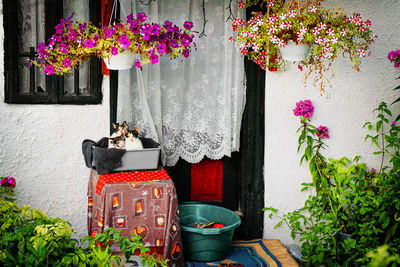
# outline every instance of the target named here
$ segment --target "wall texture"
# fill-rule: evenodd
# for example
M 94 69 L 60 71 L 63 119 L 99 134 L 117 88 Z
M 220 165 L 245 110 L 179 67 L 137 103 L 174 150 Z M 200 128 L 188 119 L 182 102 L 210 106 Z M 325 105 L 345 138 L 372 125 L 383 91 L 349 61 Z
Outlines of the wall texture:
M 20 105 L 4 103 L 4 48 L 1 44 L 0 49 L 0 125 L 1 129 L 0 140 L 0 176 L 15 176 L 17 183 L 16 192 L 19 204 L 29 204 L 36 208 L 42 209 L 47 215 L 68 220 L 78 232 L 79 237 L 87 234 L 86 220 L 87 216 L 87 189 L 89 174 L 89 169 L 85 166 L 81 148 L 82 141 L 86 138 L 96 140 L 107 135 L 109 130 L 109 83 L 106 77 L 103 82 L 103 104 L 78 106 L 72 105 Z M 3 44 L 4 34 L 2 10 L 0 10 L 0 43 Z
M 325 156 L 335 158 L 346 156 L 352 158 L 357 155 L 362 156 L 361 160 L 367 163 L 370 168 L 379 166 L 378 157 L 371 155 L 375 148 L 363 140 L 368 131 L 362 128 L 363 123 L 373 119 L 372 111 L 381 101 L 392 102 L 398 92 L 392 91 L 396 84 L 395 79 L 400 73 L 394 69 L 386 57 L 388 52 L 395 49 L 400 49 L 399 34 L 400 22 L 398 18 L 400 11 L 400 0 L 385 0 L 381 1 L 371 0 L 326 0 L 325 5 L 331 7 L 343 7 L 344 11 L 349 14 L 355 12 L 361 13 L 364 17 L 372 20 L 372 29 L 377 36 L 376 41 L 371 48 L 372 56 L 364 58 L 358 73 L 352 69 L 350 61 L 342 58 L 333 64 L 334 76 L 331 82 L 333 88 L 327 88 L 330 97 L 320 96 L 317 88 L 309 85 L 305 88 L 302 81 L 303 73 L 299 71 L 296 65 L 289 64 L 287 70 L 283 72 L 267 72 L 266 78 L 265 157 L 265 205 L 275 207 L 284 212 L 291 211 L 302 206 L 307 196 L 307 192 L 300 193 L 301 183 L 312 181 L 306 163 L 299 167 L 300 155 L 296 153 L 298 136 L 295 132 L 299 126 L 299 119 L 293 115 L 292 111 L 296 102 L 306 99 L 311 99 L 315 107 L 312 123 L 317 126 L 326 125 L 329 129 L 331 137 L 328 141 L 329 148 L 323 152 Z M 284 243 L 289 244 L 294 242 L 290 237 L 290 232 L 286 225 L 274 230 L 277 219 L 271 220 L 265 217 L 264 238 L 280 238 Z M 398 114 L 400 105 L 395 105 L 396 113 Z

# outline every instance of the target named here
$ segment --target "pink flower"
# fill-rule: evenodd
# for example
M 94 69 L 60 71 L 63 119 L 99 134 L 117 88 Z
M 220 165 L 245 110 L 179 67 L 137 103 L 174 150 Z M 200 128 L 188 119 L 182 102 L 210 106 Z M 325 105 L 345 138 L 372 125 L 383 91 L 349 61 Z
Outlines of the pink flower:
M 281 22 L 279 25 L 280 30 L 281 29 L 285 29 L 286 27 L 286 23 L 285 22 Z
M 393 121 L 392 124 L 393 126 L 396 125 L 396 121 Z
M 159 57 L 155 54 L 151 54 L 149 58 L 150 62 L 153 64 L 155 64 L 159 62 Z
M 288 21 L 287 23 L 286 21 L 285 27 L 286 29 L 290 29 L 292 26 L 292 22 Z
M 232 36 L 230 38 L 229 36 L 229 41 L 232 42 L 236 41 L 235 40 Z
M 323 41 L 324 40 L 320 37 L 316 37 L 314 41 L 316 42 L 314 43 L 321 44 Z
M 296 108 L 294 109 L 293 110 L 295 116 L 299 116 L 304 117 L 309 119 L 312 117 L 314 109 L 312 102 L 309 99 L 305 99 L 307 100 L 300 101 L 296 103 Z
M 281 20 L 285 20 L 286 18 L 286 14 L 285 13 L 281 13 L 279 16 L 279 17 Z
M 46 65 L 45 70 L 44 68 L 44 72 L 47 74 L 45 75 L 51 75 L 55 73 L 55 67 L 51 65 Z
M 253 25 L 251 28 L 251 30 L 255 32 L 258 31 L 258 26 L 257 25 Z
M 366 26 L 371 26 L 372 24 L 371 20 L 366 20 L 365 23 Z
M 260 45 L 258 43 L 254 43 L 256 44 L 253 44 L 252 49 L 253 47 L 253 50 L 257 52 L 260 48 Z
M 142 13 L 138 13 L 137 16 L 137 20 L 140 22 L 145 22 L 146 18 L 147 20 L 147 16 L 144 12 Z
M 69 68 L 70 66 L 71 68 L 71 64 L 72 62 L 70 58 L 65 58 L 62 62 L 63 67 Z
M 316 6 L 312 5 L 309 7 L 309 11 L 313 13 L 315 13 L 317 10 Z
M 294 17 L 298 14 L 297 13 L 295 10 L 291 10 L 291 12 L 290 10 L 288 14 L 289 16 L 290 17 Z
M 338 42 L 338 37 L 333 37 L 331 40 L 331 42 L 335 44 L 336 43 Z
M 307 31 L 307 28 L 303 26 L 299 31 L 300 33 L 304 35 Z
M 344 29 L 342 29 L 340 33 L 342 37 L 343 36 L 346 36 L 347 34 L 346 30 Z
M 318 25 L 318 27 L 322 30 L 326 29 L 326 24 L 322 22 L 321 21 Z
M 363 49 L 359 49 L 358 51 L 357 49 L 357 53 L 359 57 L 365 57 L 365 51 Z
M 263 51 L 261 51 L 259 55 L 260 55 L 261 58 L 265 59 L 267 57 L 267 53 L 264 49 Z
M 272 36 L 270 39 L 270 41 L 274 44 L 276 44 L 277 40 L 278 42 L 278 37 L 276 36 Z
M 245 2 L 244 4 L 243 0 L 240 0 L 238 4 L 239 8 L 245 8 Z
M 282 39 L 278 39 L 276 42 L 277 45 L 281 47 L 284 45 L 284 40 Z
M 125 49 L 128 49 L 130 45 L 130 42 L 128 37 L 124 35 L 121 35 L 118 39 L 120 43 L 120 46 Z M 139 17 L 139 14 L 138 15 Z
M 257 26 L 262 26 L 264 22 L 263 19 L 258 19 L 256 23 Z
M 399 63 L 394 63 L 394 68 L 399 68 L 400 64 L 399 66 Z
M 268 7 L 270 7 L 274 6 L 274 0 L 269 0 L 268 3 Z
M 247 47 L 245 47 L 241 49 L 241 53 L 244 57 L 247 53 L 248 55 L 248 51 Z
M 84 43 L 85 48 L 91 48 L 96 46 L 96 42 L 93 40 L 87 39 Z
M 278 31 L 278 27 L 276 25 L 272 25 L 269 29 L 269 32 L 272 33 L 276 33 Z
M 113 55 L 117 55 L 119 53 L 118 48 L 114 47 L 111 47 L 111 54 Z
M 320 139 L 329 138 L 329 132 L 327 127 L 321 125 L 316 129 L 317 131 L 317 135 Z
M 329 36 L 333 36 L 335 33 L 333 29 L 328 29 L 327 32 L 328 37 Z
M 314 27 L 312 31 L 314 35 L 319 35 L 320 31 L 320 29 L 316 27 L 315 28 Z
M 244 25 L 245 22 L 243 22 L 245 21 L 239 18 L 235 18 L 233 24 L 237 26 Z
M 137 68 L 141 69 L 142 66 L 140 61 L 137 59 L 136 59 L 134 64 Z

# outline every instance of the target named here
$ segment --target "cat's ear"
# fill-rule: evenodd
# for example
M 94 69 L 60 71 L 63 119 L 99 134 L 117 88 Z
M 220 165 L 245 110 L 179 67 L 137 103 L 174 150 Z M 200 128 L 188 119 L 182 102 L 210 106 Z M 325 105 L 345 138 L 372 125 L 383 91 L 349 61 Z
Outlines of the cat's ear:
M 138 135 L 140 131 L 140 127 L 137 127 L 135 130 L 135 133 L 136 131 Z
M 122 124 L 123 127 L 127 127 L 127 122 L 125 120 Z
M 114 130 L 116 130 L 118 128 L 118 124 L 113 122 L 112 125 Z

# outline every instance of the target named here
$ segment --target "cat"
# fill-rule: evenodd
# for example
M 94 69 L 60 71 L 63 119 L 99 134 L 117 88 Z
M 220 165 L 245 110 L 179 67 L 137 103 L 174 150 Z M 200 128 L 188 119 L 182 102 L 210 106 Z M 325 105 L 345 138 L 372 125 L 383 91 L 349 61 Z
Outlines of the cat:
M 114 148 L 125 149 L 125 139 L 124 130 L 127 126 L 127 124 L 125 120 L 121 125 L 118 123 L 112 123 L 113 129 L 114 132 L 113 132 L 109 138 L 108 148 Z
M 129 130 L 127 126 L 124 130 L 125 140 L 125 149 L 128 150 L 141 150 L 143 149 L 143 145 L 140 139 L 139 138 L 139 127 L 138 127 L 134 130 Z

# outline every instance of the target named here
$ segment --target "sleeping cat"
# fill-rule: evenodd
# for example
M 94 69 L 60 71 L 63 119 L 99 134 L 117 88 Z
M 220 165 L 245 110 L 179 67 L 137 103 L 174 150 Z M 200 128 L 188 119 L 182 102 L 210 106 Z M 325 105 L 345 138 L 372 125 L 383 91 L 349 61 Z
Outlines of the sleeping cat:
M 125 149 L 125 143 L 124 128 L 127 127 L 127 124 L 125 120 L 121 126 L 119 123 L 112 123 L 113 128 L 114 132 L 112 134 L 109 138 L 108 148 L 114 148 Z
M 126 127 L 124 130 L 125 140 L 125 149 L 128 150 L 141 150 L 143 149 L 143 145 L 140 139 L 139 138 L 139 127 L 138 127 L 134 130 L 130 130 Z

